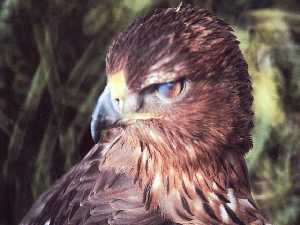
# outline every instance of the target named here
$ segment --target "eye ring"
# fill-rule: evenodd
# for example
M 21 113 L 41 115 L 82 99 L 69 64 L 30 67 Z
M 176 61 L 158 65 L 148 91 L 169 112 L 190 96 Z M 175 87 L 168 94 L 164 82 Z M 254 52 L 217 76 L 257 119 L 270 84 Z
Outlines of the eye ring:
M 186 86 L 186 82 L 183 78 L 182 80 L 180 80 L 172 82 L 168 82 L 162 83 L 157 85 L 156 90 L 156 95 L 160 98 L 165 100 L 169 100 L 174 99 L 181 95 L 184 90 Z

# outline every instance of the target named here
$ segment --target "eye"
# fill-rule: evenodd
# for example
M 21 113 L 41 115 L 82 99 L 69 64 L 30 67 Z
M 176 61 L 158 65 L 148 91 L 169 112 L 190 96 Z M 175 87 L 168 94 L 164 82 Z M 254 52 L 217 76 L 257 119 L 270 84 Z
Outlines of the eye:
M 158 85 L 156 91 L 160 98 L 161 97 L 169 99 L 177 97 L 182 91 L 184 87 L 184 83 L 185 84 L 183 80 L 174 82 L 169 82 L 163 83 Z

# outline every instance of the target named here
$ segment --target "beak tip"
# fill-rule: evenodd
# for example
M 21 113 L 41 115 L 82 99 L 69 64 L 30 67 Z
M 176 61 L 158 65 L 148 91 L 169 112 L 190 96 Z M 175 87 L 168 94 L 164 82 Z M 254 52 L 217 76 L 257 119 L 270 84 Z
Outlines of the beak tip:
M 97 125 L 97 120 L 93 119 L 92 119 L 91 123 L 91 127 L 90 128 L 92 140 L 93 140 L 95 144 L 98 143 L 98 142 L 100 138 L 100 132 Z

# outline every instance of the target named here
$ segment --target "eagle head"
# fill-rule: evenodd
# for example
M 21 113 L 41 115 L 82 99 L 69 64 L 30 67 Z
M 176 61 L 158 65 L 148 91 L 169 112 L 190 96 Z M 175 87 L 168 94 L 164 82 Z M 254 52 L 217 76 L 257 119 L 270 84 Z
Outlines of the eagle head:
M 231 27 L 205 10 L 188 7 L 184 7 L 179 10 L 172 8 L 165 10 L 155 10 L 142 17 L 136 19 L 128 29 L 121 33 L 111 45 L 108 50 L 106 61 L 106 69 L 108 77 L 107 86 L 99 99 L 93 115 L 92 126 L 92 133 L 96 141 L 99 137 L 99 131 L 108 125 L 122 124 L 124 136 L 130 136 L 149 146 L 153 146 L 155 152 L 164 157 L 174 156 L 181 160 L 185 159 L 196 164 L 216 154 L 220 155 L 228 149 L 242 154 L 248 151 L 252 144 L 250 132 L 253 125 L 251 105 L 252 105 L 251 82 L 247 70 L 247 65 L 241 53 L 236 38 L 232 33 Z

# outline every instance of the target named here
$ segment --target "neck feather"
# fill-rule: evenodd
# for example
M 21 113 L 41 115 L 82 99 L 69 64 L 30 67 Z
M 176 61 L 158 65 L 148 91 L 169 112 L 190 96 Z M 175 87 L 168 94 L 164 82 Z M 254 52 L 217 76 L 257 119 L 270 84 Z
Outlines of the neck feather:
M 112 166 L 128 172 L 134 177 L 134 183 L 139 186 L 143 194 L 143 202 L 147 210 L 159 211 L 165 217 L 177 223 L 184 223 L 188 220 L 193 224 L 249 224 L 262 221 L 265 221 L 252 199 L 245 161 L 239 151 L 222 151 L 222 154 L 215 154 L 211 155 L 206 152 L 205 156 L 197 154 L 197 145 L 189 145 L 181 146 L 181 152 L 173 152 L 169 150 L 163 151 L 161 146 L 166 147 L 166 145 L 154 146 L 156 145 L 148 145 L 138 140 L 142 140 L 129 135 L 123 139 L 121 135 L 108 149 L 104 154 L 104 164 L 107 166 Z

